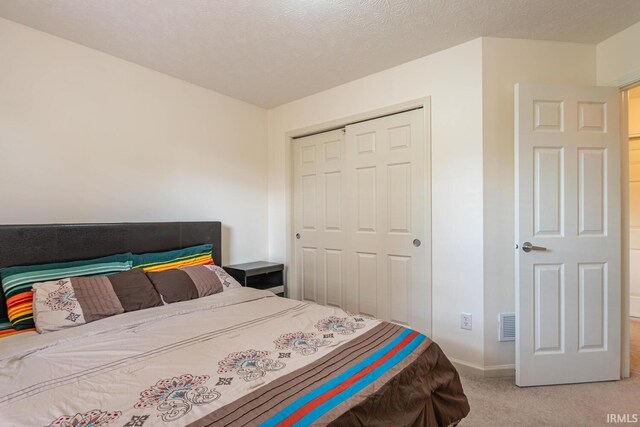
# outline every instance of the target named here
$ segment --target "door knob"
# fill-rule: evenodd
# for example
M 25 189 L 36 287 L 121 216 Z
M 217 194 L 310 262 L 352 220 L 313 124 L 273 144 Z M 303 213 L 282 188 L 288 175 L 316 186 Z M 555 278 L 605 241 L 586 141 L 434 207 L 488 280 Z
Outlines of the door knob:
M 413 240 L 413 244 L 416 248 L 417 247 L 421 246 L 421 241 L 419 239 L 415 239 Z
M 523 242 L 522 248 L 524 252 L 528 253 L 532 251 L 546 251 L 547 249 L 546 247 L 536 246 L 535 246 L 530 242 L 525 242 L 524 244 Z
M 299 240 L 301 237 L 299 233 L 296 233 L 295 238 Z

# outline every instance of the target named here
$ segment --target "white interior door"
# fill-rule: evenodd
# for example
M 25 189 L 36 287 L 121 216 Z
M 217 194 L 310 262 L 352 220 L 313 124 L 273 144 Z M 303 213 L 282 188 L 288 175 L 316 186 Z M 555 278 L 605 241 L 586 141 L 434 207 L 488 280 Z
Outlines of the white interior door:
M 344 284 L 346 279 L 345 210 L 346 185 L 344 130 L 337 130 L 298 139 L 294 144 L 294 228 L 296 235 L 295 245 L 296 281 L 302 300 L 315 302 L 319 304 L 343 307 Z
M 359 313 L 406 325 L 427 334 L 430 305 L 426 273 L 428 267 L 427 258 L 426 225 L 428 205 L 424 123 L 424 111 L 420 109 L 346 126 L 347 171 L 349 191 L 347 201 L 347 227 L 348 243 L 346 301 L 346 308 L 353 313 Z
M 618 91 L 614 88 L 516 84 L 515 116 L 516 152 L 516 236 L 519 247 L 516 257 L 516 301 L 517 323 L 516 356 L 516 383 L 520 386 L 614 380 L 620 379 L 621 262 L 620 159 L 619 108 Z M 533 250 L 525 251 L 525 242 L 531 242 Z

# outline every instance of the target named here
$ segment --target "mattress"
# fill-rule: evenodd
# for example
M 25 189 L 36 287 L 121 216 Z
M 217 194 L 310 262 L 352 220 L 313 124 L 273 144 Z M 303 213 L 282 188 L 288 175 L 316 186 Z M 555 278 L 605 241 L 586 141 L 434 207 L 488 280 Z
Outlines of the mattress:
M 31 333 L 8 337 L 0 341 L 0 426 L 113 426 L 304 425 L 429 426 L 454 424 L 468 414 L 469 406 L 456 371 L 436 343 L 416 332 L 397 325 L 347 313 L 339 309 L 277 297 L 267 291 L 241 288 L 198 299 L 119 315 L 74 328 L 42 335 Z

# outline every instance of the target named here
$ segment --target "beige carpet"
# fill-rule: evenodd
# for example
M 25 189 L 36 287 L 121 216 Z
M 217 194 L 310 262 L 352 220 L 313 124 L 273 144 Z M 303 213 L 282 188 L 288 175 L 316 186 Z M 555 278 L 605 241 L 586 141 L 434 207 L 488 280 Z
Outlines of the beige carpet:
M 632 343 L 631 347 L 632 359 L 632 376 L 628 379 L 612 382 L 540 387 L 519 388 L 515 386 L 513 378 L 493 378 L 483 379 L 467 377 L 462 378 L 463 386 L 470 403 L 471 411 L 468 417 L 461 422 L 460 426 L 597 426 L 607 425 L 607 414 L 612 413 L 623 414 L 627 413 L 640 415 L 640 322 L 632 322 Z

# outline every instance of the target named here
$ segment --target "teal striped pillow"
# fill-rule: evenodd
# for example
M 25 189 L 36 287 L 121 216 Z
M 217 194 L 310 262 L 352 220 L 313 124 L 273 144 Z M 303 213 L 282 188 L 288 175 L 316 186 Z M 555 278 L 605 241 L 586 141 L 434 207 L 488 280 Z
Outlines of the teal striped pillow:
M 29 266 L 8 267 L 0 271 L 0 276 L 2 280 L 2 287 L 6 296 L 8 313 L 8 319 L 16 330 L 34 328 L 32 302 L 33 298 L 32 287 L 34 283 L 61 279 L 70 277 L 107 275 L 129 270 L 132 266 L 132 254 L 121 254 L 92 260 Z

